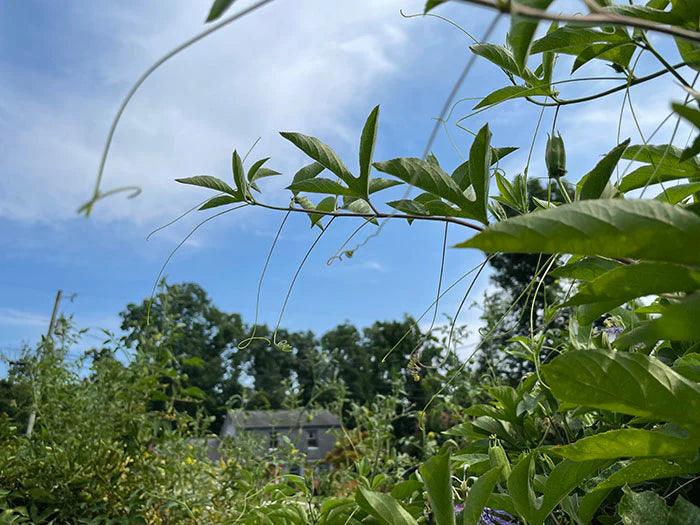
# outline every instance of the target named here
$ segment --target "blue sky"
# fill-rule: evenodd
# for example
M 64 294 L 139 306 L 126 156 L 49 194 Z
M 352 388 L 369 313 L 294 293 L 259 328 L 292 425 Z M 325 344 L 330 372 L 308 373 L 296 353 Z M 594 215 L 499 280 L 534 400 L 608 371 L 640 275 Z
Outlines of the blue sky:
M 202 29 L 209 1 L 127 2 L 90 1 L 58 2 L 25 1 L 0 4 L 0 242 L 0 352 L 11 355 L 25 342 L 32 342 L 45 330 L 55 291 L 60 287 L 68 295 L 62 307 L 81 327 L 118 329 L 118 313 L 126 304 L 146 298 L 167 255 L 203 216 L 194 214 L 146 242 L 146 235 L 206 197 L 205 192 L 175 184 L 174 179 L 203 173 L 229 179 L 231 149 L 246 150 L 260 136 L 253 157 L 273 156 L 269 164 L 287 176 L 265 184 L 267 202 L 283 202 L 289 175 L 308 161 L 275 133 L 282 129 L 314 134 L 335 147 L 349 166 L 356 167 L 357 140 L 365 116 L 376 103 L 383 107 L 375 159 L 420 155 L 435 117 L 468 56 L 468 40 L 458 30 L 435 18 L 403 18 L 399 12 L 418 13 L 420 0 L 278 1 L 201 42 L 160 68 L 134 97 L 117 132 L 105 172 L 104 188 L 135 184 L 144 188 L 141 196 L 130 201 L 119 195 L 99 203 L 89 220 L 74 212 L 89 197 L 110 118 L 133 80 L 160 55 Z M 359 325 L 422 312 L 434 298 L 443 226 L 394 222 L 350 259 L 327 266 L 326 261 L 358 223 L 336 221 L 307 263 L 288 306 L 283 326 L 321 332 L 347 319 Z M 281 215 L 256 208 L 227 215 L 202 227 L 177 253 L 165 272 L 170 282 L 193 281 L 203 285 L 218 306 L 252 321 L 258 275 Z M 561 110 L 558 123 L 567 144 L 570 172 L 574 181 L 594 164 L 590 160 L 614 147 L 621 94 L 598 103 Z M 263 291 L 260 321 L 274 324 L 293 271 L 316 234 L 304 216 L 291 218 L 277 249 Z M 517 101 L 467 121 L 472 130 L 490 121 L 496 145 L 522 147 L 502 165 L 511 177 L 523 168 L 538 111 Z M 648 134 L 668 110 L 667 95 L 683 96 L 670 80 L 633 92 L 643 130 Z M 434 149 L 444 166 L 452 169 L 468 151 L 471 138 L 451 120 L 448 133 L 441 133 Z M 460 97 L 480 97 L 507 82 L 497 68 L 479 61 L 463 86 Z M 439 11 L 479 36 L 494 15 L 479 8 L 448 4 Z M 448 250 L 446 283 L 482 260 L 475 251 Z M 539 134 L 530 174 L 544 176 L 542 157 L 546 135 Z M 443 301 L 440 311 L 452 314 L 467 284 Z M 611 75 L 605 64 L 589 64 L 580 75 Z M 461 320 L 475 328 L 478 324 L 478 307 L 465 311 Z M 479 299 L 488 285 L 487 274 L 475 288 L 468 304 Z M 490 41 L 502 42 L 508 23 L 503 19 Z M 471 234 L 451 227 L 451 245 Z M 628 121 L 623 127 L 623 138 L 637 133 Z M 469 102 L 458 106 L 455 117 L 467 114 Z M 653 71 L 657 66 L 641 61 L 640 70 Z M 550 127 L 553 113 L 546 113 L 543 126 Z M 558 72 L 565 77 L 569 69 L 563 64 Z

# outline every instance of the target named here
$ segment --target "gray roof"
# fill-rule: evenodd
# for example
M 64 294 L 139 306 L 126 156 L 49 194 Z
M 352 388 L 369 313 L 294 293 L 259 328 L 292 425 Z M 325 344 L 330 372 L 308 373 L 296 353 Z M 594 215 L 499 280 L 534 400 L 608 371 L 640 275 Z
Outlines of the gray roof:
M 224 426 L 228 427 L 232 426 L 241 429 L 291 428 L 310 427 L 341 427 L 339 419 L 329 411 L 324 409 L 311 411 L 303 409 L 294 409 L 292 410 L 271 410 L 255 411 L 233 410 L 228 412 Z

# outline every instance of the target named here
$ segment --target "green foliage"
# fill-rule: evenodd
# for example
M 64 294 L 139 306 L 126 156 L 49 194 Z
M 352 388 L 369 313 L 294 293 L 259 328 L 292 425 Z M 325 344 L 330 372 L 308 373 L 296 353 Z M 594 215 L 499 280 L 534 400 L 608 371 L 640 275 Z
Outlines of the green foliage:
M 604 0 L 587 3 L 593 15 L 586 19 L 541 14 L 552 0 L 517 0 L 485 4 L 511 16 L 505 44 L 477 43 L 470 51 L 504 71 L 509 82 L 476 103 L 480 113 L 516 98 L 555 111 L 543 158 L 547 172 L 530 178 L 530 158 L 521 173 L 509 175 L 498 162 L 514 148 L 494 148 L 488 123 L 473 136 L 467 161 L 450 170 L 433 155 L 374 161 L 380 108 L 372 109 L 360 134 L 358 175 L 353 174 L 336 151 L 319 139 L 293 131 L 280 134 L 314 161 L 293 175 L 289 207 L 272 206 L 256 199 L 261 179 L 279 174 L 259 159 L 247 169 L 235 149 L 232 155 L 232 184 L 206 175 L 177 180 L 217 192 L 201 210 L 238 203 L 306 214 L 321 229 L 324 215 L 360 217 L 378 226 L 380 219 L 430 220 L 458 224 L 478 233 L 456 246 L 489 253 L 497 291 L 486 297 L 476 378 L 442 357 L 436 339 L 424 338 L 412 323 L 378 323 L 363 332 L 343 324 L 316 342 L 312 335 L 283 333 L 285 353 L 267 342 L 277 338 L 264 326 L 243 352 L 232 351 L 242 324 L 239 318 L 222 319 L 195 289 L 171 310 L 162 293 L 154 303 L 156 321 L 191 309 L 185 329 L 161 321 L 143 326 L 145 307 L 134 307 L 124 316 L 128 342 L 136 342 L 137 359 L 125 365 L 108 356 L 93 362 L 90 380 L 81 381 L 61 363 L 60 352 L 28 361 L 26 369 L 15 371 L 13 417 L 21 417 L 24 394 L 40 409 L 36 439 L 21 438 L 14 427 L 1 434 L 2 444 L 0 509 L 6 522 L 37 521 L 31 503 L 49 519 L 67 520 L 89 514 L 159 523 L 170 522 L 456 524 L 455 501 L 463 502 L 462 523 L 490 522 L 495 511 L 529 525 L 605 523 L 698 523 L 700 510 L 690 502 L 698 493 L 700 430 L 700 157 L 698 94 L 682 75 L 700 65 L 700 4 L 690 0 L 652 0 L 645 5 Z M 245 391 L 236 380 L 245 362 L 256 393 L 246 406 L 268 406 L 315 401 L 332 391 L 344 415 L 356 425 L 341 436 L 332 461 L 344 467 L 322 495 L 304 474 L 269 477 L 251 455 L 238 454 L 235 470 L 204 463 L 186 476 L 206 489 L 208 507 L 179 467 L 189 430 L 201 425 L 195 402 L 223 404 Z M 590 151 L 592 169 L 581 176 L 567 162 L 565 144 L 555 125 L 560 107 L 595 101 L 669 74 L 682 86 L 671 114 L 693 128 L 695 136 L 680 148 L 675 129 L 668 143 L 654 144 L 644 135 L 640 144 L 625 140 L 600 157 Z M 569 60 L 572 74 L 595 61 L 607 63 L 620 78 L 618 86 L 571 100 L 553 88 L 574 79 L 553 80 L 556 64 Z M 654 48 L 652 33 L 667 33 L 684 63 L 672 65 L 665 45 L 663 53 Z M 663 68 L 643 76 L 635 71 L 646 53 Z M 547 17 L 576 23 L 553 25 L 538 39 L 538 23 Z M 400 184 L 405 188 L 381 206 L 375 195 Z M 233 2 L 216 0 L 207 20 L 219 18 Z M 443 414 L 451 427 L 440 436 L 427 429 Z M 230 332 L 217 341 L 211 326 L 228 323 Z M 662 185 L 655 198 L 644 198 L 648 187 Z M 426 14 L 444 1 L 432 0 L 424 4 Z M 224 368 L 236 379 L 226 390 Z M 540 65 L 530 70 L 527 63 L 542 54 Z M 286 381 L 297 373 L 297 391 Z M 79 445 L 87 440 L 96 444 L 89 451 Z M 372 177 L 373 168 L 392 178 Z M 549 181 L 544 189 L 536 184 L 537 177 Z M 153 442 L 157 452 L 142 453 Z M 316 204 L 306 194 L 322 196 Z

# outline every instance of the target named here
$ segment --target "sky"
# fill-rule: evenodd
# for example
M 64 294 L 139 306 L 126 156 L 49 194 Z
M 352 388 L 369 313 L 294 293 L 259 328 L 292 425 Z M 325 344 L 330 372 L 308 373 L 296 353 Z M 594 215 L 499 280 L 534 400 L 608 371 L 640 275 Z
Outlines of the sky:
M 276 132 L 297 131 L 318 137 L 335 148 L 350 168 L 356 170 L 358 139 L 365 118 L 375 104 L 382 106 L 375 160 L 420 155 L 441 106 L 469 57 L 469 39 L 461 30 L 435 17 L 404 17 L 421 11 L 421 0 L 278 0 L 203 40 L 166 63 L 151 76 L 133 98 L 118 127 L 104 173 L 103 190 L 134 184 L 143 190 L 134 200 L 119 194 L 99 202 L 88 219 L 75 213 L 92 191 L 101 152 L 112 117 L 132 83 L 152 62 L 203 28 L 210 1 L 173 0 L 154 2 L 87 0 L 60 2 L 26 0 L 0 3 L 0 259 L 0 353 L 10 357 L 45 333 L 56 289 L 65 291 L 61 310 L 87 331 L 87 344 L 99 344 L 101 328 L 119 331 L 119 313 L 127 304 L 147 298 L 169 254 L 207 214 L 196 212 L 146 240 L 148 234 L 208 197 L 206 191 L 177 184 L 173 179 L 205 174 L 229 180 L 231 151 L 246 152 L 257 141 L 250 158 L 272 157 L 268 164 L 284 175 L 264 182 L 262 200 L 280 205 L 289 197 L 284 189 L 296 170 L 310 161 Z M 302 269 L 281 323 L 284 327 L 322 332 L 346 320 L 361 326 L 410 314 L 417 318 L 434 300 L 440 265 L 443 225 L 394 221 L 360 247 L 353 258 L 326 264 L 359 222 L 339 219 L 328 229 Z M 163 272 L 169 282 L 198 282 L 220 308 L 253 321 L 259 275 L 282 216 L 271 210 L 245 209 L 212 220 L 196 231 L 174 255 Z M 622 93 L 594 103 L 562 108 L 556 126 L 566 140 L 570 179 L 575 181 L 616 144 Z M 274 325 L 294 272 L 318 232 L 302 214 L 290 218 L 281 235 L 262 290 L 259 321 Z M 473 132 L 489 121 L 495 145 L 521 148 L 500 165 L 511 179 L 524 168 L 540 109 L 515 101 L 463 121 Z M 665 78 L 632 91 L 639 130 L 627 110 L 619 137 L 640 141 L 639 128 L 647 137 L 668 112 L 668 97 L 682 98 L 683 93 L 673 81 Z M 448 171 L 467 156 L 472 137 L 454 124 L 468 114 L 475 101 L 461 101 L 432 148 Z M 459 93 L 459 99 L 482 97 L 508 81 L 495 66 L 478 60 Z M 450 3 L 436 10 L 478 37 L 495 16 L 490 10 Z M 447 248 L 444 287 L 484 260 L 480 252 Z M 485 271 L 473 289 L 459 320 L 475 332 L 479 325 L 479 302 L 490 285 Z M 530 176 L 546 176 L 542 153 L 554 111 L 547 111 L 533 148 Z M 465 280 L 440 302 L 439 314 L 453 315 L 469 283 Z M 566 93 L 576 95 L 615 84 L 604 80 L 566 85 Z M 591 62 L 576 77 L 615 75 L 607 65 Z M 467 238 L 472 232 L 452 226 L 448 234 L 449 247 Z M 508 23 L 502 18 L 490 40 L 502 43 Z M 569 78 L 570 62 L 557 64 L 557 77 Z M 640 73 L 659 69 L 648 58 L 638 65 Z M 387 191 L 387 200 L 401 196 L 404 190 Z M 242 0 L 234 4 L 234 11 L 251 4 Z M 669 136 L 672 121 L 657 136 Z M 366 240 L 370 227 L 354 239 Z M 571 2 L 558 2 L 554 8 L 566 8 Z

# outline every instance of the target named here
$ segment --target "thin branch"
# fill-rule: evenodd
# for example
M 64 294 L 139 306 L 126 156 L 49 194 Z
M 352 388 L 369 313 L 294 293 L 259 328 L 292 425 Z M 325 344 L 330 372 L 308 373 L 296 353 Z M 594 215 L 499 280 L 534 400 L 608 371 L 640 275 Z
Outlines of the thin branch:
M 483 227 L 458 218 L 446 216 L 422 215 L 417 215 L 398 213 L 386 213 L 382 212 L 374 213 L 353 213 L 333 211 L 328 211 L 314 210 L 311 212 L 302 208 L 297 208 L 278 206 L 263 203 L 256 201 L 251 201 L 250 205 L 278 211 L 286 211 L 298 212 L 307 214 L 310 213 L 334 217 L 352 217 L 368 219 L 374 218 L 424 220 L 431 221 L 452 223 L 478 231 L 483 231 Z
M 502 13 L 529 18 L 585 25 L 607 25 L 629 27 L 660 33 L 684 39 L 693 42 L 700 43 L 700 32 L 685 29 L 680 27 L 664 25 L 648 20 L 615 14 L 611 12 L 601 13 L 594 13 L 586 15 L 562 14 L 555 13 L 521 4 L 510 0 L 458 0 L 462 3 L 466 3 L 494 9 Z

